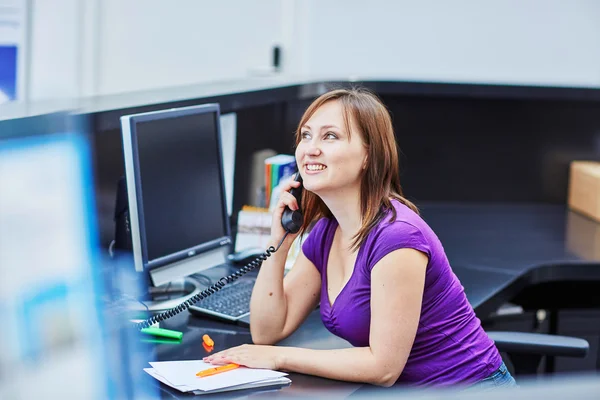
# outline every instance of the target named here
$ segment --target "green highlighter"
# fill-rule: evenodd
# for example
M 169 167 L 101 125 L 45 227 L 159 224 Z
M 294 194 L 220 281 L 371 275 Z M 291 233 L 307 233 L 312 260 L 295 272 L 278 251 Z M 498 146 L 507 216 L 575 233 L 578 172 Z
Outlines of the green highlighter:
M 151 335 L 155 336 L 168 338 L 170 339 L 181 340 L 183 336 L 183 332 L 159 328 L 151 327 L 147 328 L 140 329 L 142 333 Z

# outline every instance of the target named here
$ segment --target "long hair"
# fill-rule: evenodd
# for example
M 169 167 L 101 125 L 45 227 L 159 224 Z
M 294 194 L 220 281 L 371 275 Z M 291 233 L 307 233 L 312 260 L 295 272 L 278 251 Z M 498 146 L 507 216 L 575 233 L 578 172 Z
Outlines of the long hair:
M 330 101 L 339 101 L 342 106 L 345 127 L 350 139 L 350 128 L 360 135 L 366 147 L 367 155 L 367 163 L 361 177 L 361 186 L 360 195 L 362 220 L 361 227 L 353 238 L 351 249 L 356 250 L 363 244 L 372 228 L 376 226 L 387 212 L 391 212 L 391 223 L 396 217 L 396 212 L 390 200 L 395 199 L 404 204 L 418 214 L 418 209 L 413 203 L 403 197 L 400 181 L 398 150 L 390 115 L 386 107 L 374 93 L 361 88 L 337 89 L 326 93 L 317 98 L 307 109 L 301 119 L 296 132 L 296 147 L 302 139 L 302 128 L 318 109 L 324 104 Z M 301 234 L 305 232 L 312 223 L 323 217 L 332 218 L 332 213 L 321 199 L 312 192 L 306 191 L 303 193 L 302 210 L 304 218 Z

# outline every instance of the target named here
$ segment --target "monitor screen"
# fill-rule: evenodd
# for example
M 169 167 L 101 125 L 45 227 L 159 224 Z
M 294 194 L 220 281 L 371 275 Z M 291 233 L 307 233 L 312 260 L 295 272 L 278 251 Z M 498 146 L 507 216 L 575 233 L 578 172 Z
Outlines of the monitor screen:
M 159 267 L 230 244 L 229 222 L 226 206 L 221 150 L 218 105 L 206 105 L 154 112 L 123 117 L 122 122 L 127 184 L 134 255 L 135 260 L 137 243 L 144 268 Z
M 222 207 L 224 202 L 219 164 L 219 150 L 217 138 L 217 120 L 214 113 L 202 113 L 136 123 L 136 133 L 146 236 L 146 244 L 149 261 L 156 260 L 182 250 L 193 248 L 199 244 L 222 238 L 227 234 Z

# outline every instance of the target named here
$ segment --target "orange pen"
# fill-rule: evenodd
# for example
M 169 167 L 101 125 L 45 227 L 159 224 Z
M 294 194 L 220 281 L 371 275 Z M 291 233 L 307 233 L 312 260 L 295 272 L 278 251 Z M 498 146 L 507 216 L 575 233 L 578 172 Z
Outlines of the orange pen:
M 238 364 L 230 363 L 232 364 L 227 364 L 222 366 L 206 369 L 201 371 L 196 374 L 196 376 L 201 377 L 205 377 L 232 370 L 238 368 L 239 366 Z

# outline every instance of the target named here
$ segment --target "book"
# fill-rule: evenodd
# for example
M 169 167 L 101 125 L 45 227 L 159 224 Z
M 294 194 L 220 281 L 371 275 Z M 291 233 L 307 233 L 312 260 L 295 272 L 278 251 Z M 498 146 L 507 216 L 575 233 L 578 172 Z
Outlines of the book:
M 297 168 L 295 158 L 293 155 L 279 154 L 265 159 L 265 188 L 266 206 L 268 207 L 271 201 L 271 197 L 273 193 L 273 189 L 278 186 L 279 182 L 283 179 L 292 175 L 296 172 Z

